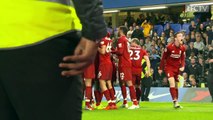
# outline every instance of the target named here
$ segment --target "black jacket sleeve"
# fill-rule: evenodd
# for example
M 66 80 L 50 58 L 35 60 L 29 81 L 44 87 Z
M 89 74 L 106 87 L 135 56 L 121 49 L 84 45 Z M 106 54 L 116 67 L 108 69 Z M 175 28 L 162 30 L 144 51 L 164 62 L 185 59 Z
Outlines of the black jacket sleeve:
M 107 32 L 106 25 L 104 21 L 103 14 L 103 9 L 102 0 L 73 0 L 74 5 L 76 10 L 76 12 L 80 20 L 83 27 L 82 30 L 82 36 L 88 39 L 93 40 L 97 40 L 102 38 L 106 36 Z

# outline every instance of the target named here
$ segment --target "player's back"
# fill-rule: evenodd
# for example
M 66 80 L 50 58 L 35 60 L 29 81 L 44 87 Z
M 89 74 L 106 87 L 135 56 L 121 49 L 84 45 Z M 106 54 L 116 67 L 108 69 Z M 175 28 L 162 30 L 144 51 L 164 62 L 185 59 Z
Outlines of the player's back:
M 136 46 L 131 46 L 130 49 L 130 58 L 132 62 L 132 67 L 139 68 L 143 67 L 141 66 L 141 62 L 143 57 L 142 52 L 143 52 L 141 48 Z
M 125 36 L 121 36 L 118 40 L 117 48 L 119 49 L 123 49 L 122 53 L 123 52 L 121 55 L 118 55 L 119 63 L 119 67 L 131 67 L 132 66 L 131 63 L 129 49 L 129 47 L 127 39 Z
M 166 49 L 167 54 L 166 67 L 172 67 L 179 68 L 181 64 L 181 56 L 184 52 L 185 54 L 185 47 L 182 45 L 181 45 L 178 47 L 173 44 L 169 44 Z
M 106 54 L 99 54 L 100 62 L 101 65 L 106 64 L 111 64 L 111 55 L 112 41 L 110 38 L 106 37 L 105 38 L 104 37 L 100 43 L 100 47 L 105 46 L 106 46 L 105 53 Z

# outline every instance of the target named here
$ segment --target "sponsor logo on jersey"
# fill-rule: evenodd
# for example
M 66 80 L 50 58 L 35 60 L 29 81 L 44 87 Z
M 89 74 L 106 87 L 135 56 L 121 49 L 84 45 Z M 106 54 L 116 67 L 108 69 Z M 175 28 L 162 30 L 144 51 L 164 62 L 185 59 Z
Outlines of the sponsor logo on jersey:
M 175 58 L 180 58 L 182 56 L 179 54 L 171 54 L 170 57 Z
M 118 46 L 120 48 L 122 48 L 122 43 L 119 43 Z

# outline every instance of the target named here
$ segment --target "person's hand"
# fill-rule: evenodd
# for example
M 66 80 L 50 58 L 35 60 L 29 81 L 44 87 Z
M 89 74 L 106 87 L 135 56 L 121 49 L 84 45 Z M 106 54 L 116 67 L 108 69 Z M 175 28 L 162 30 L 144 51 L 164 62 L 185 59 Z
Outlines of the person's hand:
M 151 75 L 151 71 L 149 70 L 147 70 L 145 74 L 146 77 L 149 77 Z
M 183 67 L 179 68 L 180 71 L 183 72 L 185 68 Z
M 161 75 L 163 71 L 159 69 L 158 72 L 160 75 Z
M 85 68 L 90 65 L 93 61 L 96 55 L 98 46 L 94 41 L 89 40 L 86 38 L 82 37 L 79 43 L 75 49 L 74 54 L 69 56 L 65 56 L 63 59 L 64 63 L 60 63 L 59 66 L 61 68 L 67 69 L 61 72 L 62 76 L 69 76 L 78 75 L 83 73 Z

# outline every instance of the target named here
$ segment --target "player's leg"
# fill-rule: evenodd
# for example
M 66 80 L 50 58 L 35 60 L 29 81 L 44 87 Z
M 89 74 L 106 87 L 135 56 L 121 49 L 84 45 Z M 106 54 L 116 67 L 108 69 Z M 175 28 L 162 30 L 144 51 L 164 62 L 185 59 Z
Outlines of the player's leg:
M 111 80 L 107 80 L 106 82 L 108 87 L 109 93 L 110 91 L 110 95 L 112 102 L 112 109 L 117 109 L 116 104 L 115 92 L 114 92 Z
M 122 107 L 128 108 L 126 107 L 128 107 L 127 100 L 127 94 L 126 85 L 124 79 L 125 75 L 122 68 L 119 68 L 119 83 L 120 85 L 123 98 L 123 102 Z
M 129 88 L 131 100 L 133 103 L 134 104 L 127 109 L 135 109 L 139 108 L 138 102 L 136 96 L 136 92 L 131 80 L 126 80 L 126 83 Z
M 142 95 L 141 90 L 141 76 L 139 75 L 137 76 L 136 77 L 136 82 L 135 86 L 136 92 L 136 96 L 138 103 L 140 101 L 141 93 Z
M 177 96 L 177 92 L 175 78 L 173 77 L 172 77 L 168 78 L 168 79 L 170 86 L 170 92 L 173 102 L 175 108 L 176 108 L 177 100 L 178 100 Z
M 176 99 L 178 100 L 175 101 L 174 106 L 176 108 L 182 108 L 182 107 L 178 102 L 179 93 L 178 88 L 179 79 L 178 81 L 178 75 L 177 73 L 174 77 L 175 81 L 175 85 L 176 95 Z
M 149 101 L 149 98 L 148 97 L 150 92 L 152 81 L 152 77 L 148 77 L 146 78 L 145 87 L 144 100 L 147 101 Z
M 92 79 L 86 78 L 85 78 L 84 82 L 85 80 L 85 87 L 86 85 L 85 90 L 85 109 L 88 110 L 93 110 L 92 106 L 90 105 L 91 101 L 89 100 L 91 100 L 92 92 Z
M 101 91 L 100 86 L 99 80 L 95 80 L 94 87 L 94 94 L 96 102 L 96 109 L 103 109 L 104 108 L 101 103 L 101 102 L 103 95 Z
M 112 105 L 112 101 L 111 98 L 110 93 L 107 87 L 106 80 L 104 80 L 100 79 L 99 82 L 100 82 L 100 86 L 101 90 L 105 97 L 108 103 L 107 107 L 104 109 L 107 110 L 111 109 L 113 104 Z
M 145 77 L 143 78 L 141 78 L 141 101 L 144 101 L 145 91 Z

